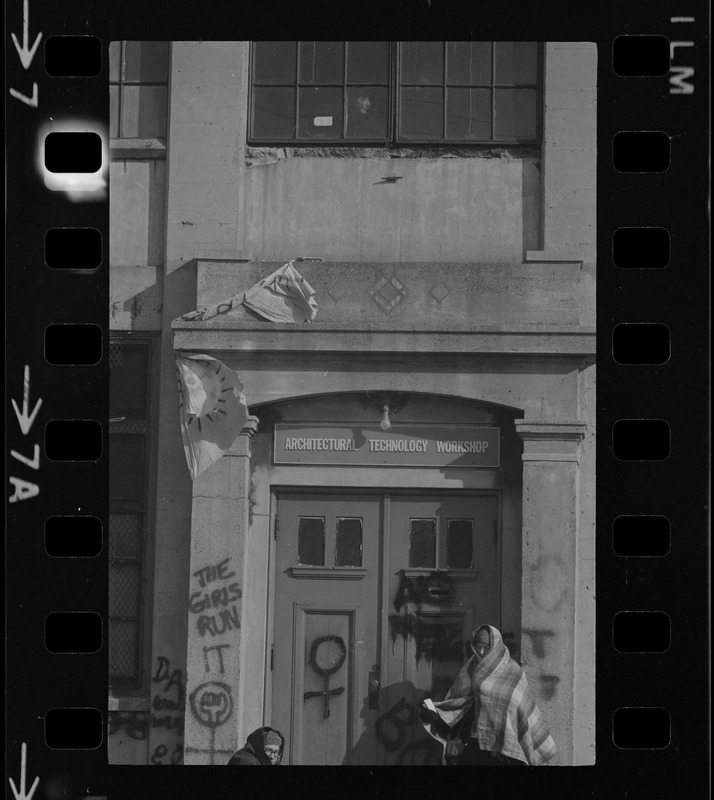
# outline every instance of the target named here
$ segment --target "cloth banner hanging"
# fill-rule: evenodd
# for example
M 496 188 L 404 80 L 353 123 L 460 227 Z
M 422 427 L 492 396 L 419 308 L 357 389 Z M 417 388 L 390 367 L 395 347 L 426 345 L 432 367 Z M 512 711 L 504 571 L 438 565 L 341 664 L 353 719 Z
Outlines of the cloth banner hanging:
M 317 257 L 303 257 L 292 260 L 257 283 L 246 292 L 237 294 L 232 297 L 206 308 L 195 310 L 182 315 L 181 319 L 194 322 L 206 321 L 216 316 L 232 311 L 242 304 L 266 320 L 276 322 L 301 323 L 314 321 L 318 308 L 314 290 L 294 267 L 295 261 L 323 261 Z
M 180 422 L 185 454 L 192 481 L 220 458 L 233 443 L 247 421 L 248 411 L 241 381 L 236 373 L 220 361 L 207 355 L 199 354 L 175 353 L 180 402 Z
M 267 320 L 277 322 L 312 322 L 317 314 L 318 306 L 314 297 L 315 293 L 313 289 L 294 267 L 294 259 L 261 281 L 246 292 L 243 301 L 244 305 Z

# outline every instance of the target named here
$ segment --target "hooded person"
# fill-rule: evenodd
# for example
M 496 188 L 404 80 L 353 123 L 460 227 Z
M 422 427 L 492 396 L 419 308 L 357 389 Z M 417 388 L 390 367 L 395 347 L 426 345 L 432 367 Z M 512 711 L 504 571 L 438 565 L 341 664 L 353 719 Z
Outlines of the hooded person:
M 444 764 L 453 763 L 456 757 L 459 765 L 522 765 L 541 766 L 556 756 L 557 749 L 538 708 L 522 667 L 512 659 L 499 631 L 494 626 L 484 625 L 473 632 L 471 643 L 473 654 L 461 669 L 444 700 L 436 702 L 425 700 L 420 712 L 420 718 L 427 731 L 445 747 Z
M 263 727 L 257 729 L 249 735 L 245 745 L 230 758 L 228 765 L 265 765 L 270 766 L 279 765 L 282 758 L 285 740 L 283 736 L 276 730 L 269 727 Z

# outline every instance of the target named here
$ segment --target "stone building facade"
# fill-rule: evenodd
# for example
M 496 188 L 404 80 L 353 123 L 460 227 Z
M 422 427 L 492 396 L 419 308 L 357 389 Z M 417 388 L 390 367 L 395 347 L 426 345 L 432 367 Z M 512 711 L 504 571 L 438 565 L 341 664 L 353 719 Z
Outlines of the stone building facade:
M 559 749 L 559 765 L 594 764 L 595 676 L 595 288 L 596 46 L 585 43 L 545 43 L 521 49 L 483 43 L 467 51 L 470 65 L 487 53 L 479 78 L 450 78 L 469 43 L 437 43 L 419 58 L 433 65 L 441 56 L 441 81 L 409 75 L 406 43 L 385 44 L 386 78 L 364 77 L 358 92 L 350 83 L 350 50 L 341 43 L 299 43 L 297 73 L 262 84 L 272 52 L 247 42 L 114 43 L 113 47 L 110 214 L 112 393 L 109 757 L 113 764 L 223 764 L 254 728 L 269 723 L 286 733 L 288 764 L 410 764 L 435 759 L 414 715 L 419 698 L 442 694 L 466 655 L 472 626 L 495 624 L 524 668 Z M 176 350 L 213 355 L 240 375 L 252 417 L 225 456 L 192 482 L 183 455 L 174 356 Z M 243 292 L 288 260 L 300 257 L 322 258 L 295 264 L 316 292 L 319 310 L 314 323 L 293 325 L 260 320 L 240 308 L 199 323 L 181 316 Z M 464 133 L 456 121 L 491 93 L 491 130 Z M 298 98 L 295 128 L 270 130 L 270 117 L 289 88 Z M 409 99 L 440 98 L 446 127 L 410 117 Z M 382 115 L 368 134 L 351 133 L 350 102 L 365 105 Z M 347 64 L 341 85 L 314 76 L 316 65 Z M 327 114 L 315 110 L 331 90 Z

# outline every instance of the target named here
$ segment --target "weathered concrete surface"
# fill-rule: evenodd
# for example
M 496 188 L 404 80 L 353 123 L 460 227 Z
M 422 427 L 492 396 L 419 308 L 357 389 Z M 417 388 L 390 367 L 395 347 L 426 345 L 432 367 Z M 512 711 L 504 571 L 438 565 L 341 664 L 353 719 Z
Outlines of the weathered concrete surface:
M 598 46 L 587 42 L 553 42 L 546 44 L 545 68 L 543 166 L 543 249 L 558 251 L 581 250 L 583 255 L 583 294 L 591 296 L 591 302 L 584 307 L 587 316 L 583 318 L 583 324 L 595 325 L 594 287 L 596 268 L 596 220 L 597 94 L 596 90 Z
M 461 159 L 457 158 L 405 159 L 373 158 L 293 158 L 246 170 L 246 247 L 258 261 L 279 261 L 299 255 L 318 255 L 330 261 L 467 261 L 506 262 L 521 261 L 526 250 L 538 247 L 540 222 L 540 162 L 536 159 Z M 400 176 L 397 182 L 387 182 L 383 178 Z
M 581 446 L 578 479 L 578 534 L 576 542 L 577 556 L 577 593 L 575 643 L 576 658 L 574 688 L 573 763 L 581 765 L 594 764 L 596 759 L 595 746 L 596 625 L 596 561 L 595 556 L 596 534 L 595 504 L 596 488 L 596 366 L 592 363 L 578 374 L 579 417 L 587 425 Z
M 186 465 L 180 431 L 174 355 L 169 322 L 195 305 L 195 256 L 205 245 L 222 253 L 225 247 L 234 258 L 239 216 L 236 187 L 237 173 L 228 167 L 242 143 L 244 99 L 241 88 L 242 59 L 234 44 L 190 42 L 172 44 L 167 162 L 165 271 L 162 283 L 162 336 L 159 363 L 160 374 L 156 508 L 153 638 L 154 658 L 162 657 L 185 675 L 187 652 L 187 603 L 191 590 L 190 541 L 192 510 L 192 485 Z M 151 752 L 155 752 L 159 735 L 166 737 L 168 732 L 152 729 Z
M 165 230 L 166 162 L 162 159 L 114 161 L 110 162 L 110 218 L 109 257 L 111 265 L 159 265 L 163 263 Z
M 242 604 L 244 573 L 244 548 L 248 518 L 249 456 L 249 439 L 252 427 L 239 437 L 231 452 L 194 481 L 191 526 L 191 580 L 188 601 L 188 623 L 185 759 L 186 764 L 224 764 L 238 747 L 239 702 Z
M 510 326 L 526 323 L 533 326 L 579 326 L 585 313 L 583 307 L 594 300 L 581 294 L 581 265 L 576 262 L 559 263 L 515 264 L 410 262 L 406 263 L 335 262 L 299 262 L 294 265 L 313 288 L 319 307 L 316 322 L 396 324 L 405 322 L 415 328 L 430 324 L 447 327 L 453 324 Z M 214 261 L 199 259 L 197 263 L 197 304 L 206 307 L 244 292 L 283 264 L 278 263 Z M 381 279 L 396 279 L 397 285 L 389 284 L 381 289 L 389 299 L 401 292 L 402 299 L 387 313 L 371 294 L 379 289 Z M 248 314 L 232 311 L 224 317 L 255 318 Z M 221 325 L 223 317 L 216 317 L 213 324 Z
M 559 750 L 558 764 L 573 764 L 574 713 L 574 679 L 576 664 L 575 629 L 579 590 L 577 565 L 578 515 L 577 493 L 579 445 L 585 431 L 583 422 L 527 420 L 516 421 L 516 430 L 524 441 L 523 464 L 522 592 L 521 626 L 522 634 L 522 658 L 529 680 Z
M 110 308 L 109 325 L 111 331 L 145 330 L 156 331 L 161 329 L 162 289 L 163 267 L 114 265 L 110 271 Z

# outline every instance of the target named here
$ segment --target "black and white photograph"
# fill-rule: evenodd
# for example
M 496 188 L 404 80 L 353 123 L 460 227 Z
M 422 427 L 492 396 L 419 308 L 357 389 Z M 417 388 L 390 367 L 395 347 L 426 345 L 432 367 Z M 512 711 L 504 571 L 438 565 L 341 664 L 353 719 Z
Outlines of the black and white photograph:
M 596 261 L 597 44 L 586 41 L 466 41 L 113 41 L 109 47 L 109 556 L 107 756 L 110 765 L 588 766 L 595 764 Z
M 451 797 L 646 800 L 673 793 L 695 800 L 710 790 L 710 434 L 709 5 L 700 0 L 532 3 L 525 0 L 418 0 L 305 3 L 7 0 L 6 49 L 6 796 L 12 800 L 225 800 L 255 795 L 318 798 L 328 793 L 388 800 Z M 248 778 L 221 766 L 296 766 Z M 442 767 L 522 767 L 527 770 L 439 772 Z

